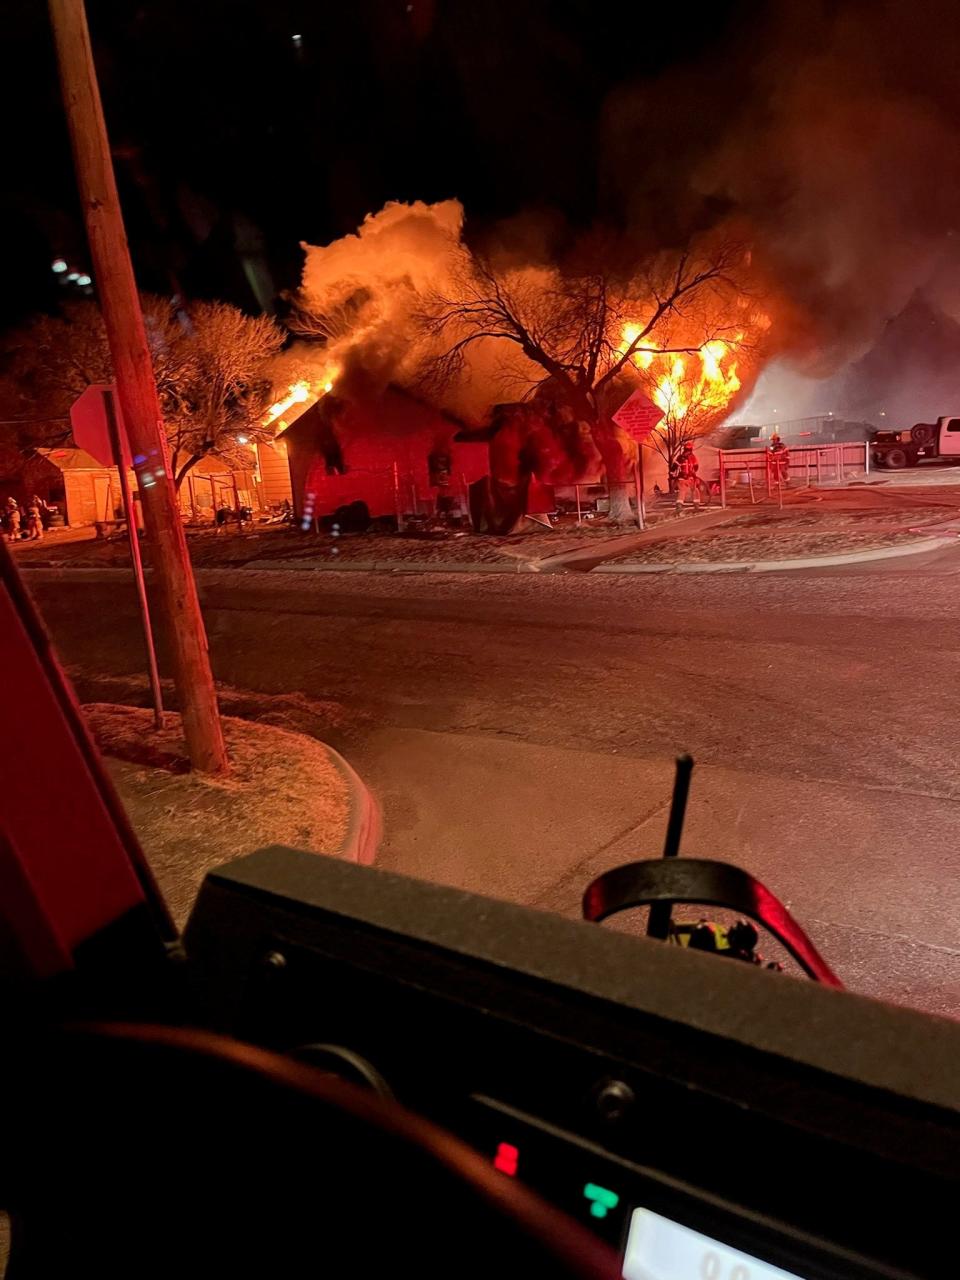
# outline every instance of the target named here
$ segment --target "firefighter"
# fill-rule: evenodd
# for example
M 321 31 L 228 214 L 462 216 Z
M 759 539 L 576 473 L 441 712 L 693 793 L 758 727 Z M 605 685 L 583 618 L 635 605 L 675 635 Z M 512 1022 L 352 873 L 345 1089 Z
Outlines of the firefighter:
M 768 455 L 769 463 L 771 470 L 771 478 L 774 484 L 786 487 L 789 479 L 788 475 L 790 462 L 790 455 L 788 447 L 784 444 L 779 434 L 774 434 L 771 439 Z
M 678 513 L 691 494 L 695 504 L 699 505 L 699 490 L 698 477 L 699 463 L 690 441 L 684 444 L 674 460 L 671 471 L 676 483 L 676 508 Z
M 43 536 L 43 526 L 41 513 L 41 509 L 38 498 L 34 497 L 30 501 L 27 508 L 27 524 L 26 526 L 28 535 L 31 540 L 40 540 Z
M 49 522 L 52 511 L 52 509 L 45 499 L 36 494 L 31 497 L 29 505 L 31 506 L 35 505 L 38 509 L 41 521 L 42 528 L 46 528 Z
M 5 509 L 3 513 L 3 523 L 5 532 L 9 541 L 14 542 L 19 541 L 20 537 L 21 513 L 16 499 L 11 496 L 7 500 Z

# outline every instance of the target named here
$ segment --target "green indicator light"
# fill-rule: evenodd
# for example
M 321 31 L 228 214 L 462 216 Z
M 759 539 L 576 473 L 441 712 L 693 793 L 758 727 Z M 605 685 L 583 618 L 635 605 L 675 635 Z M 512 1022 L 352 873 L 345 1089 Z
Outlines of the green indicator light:
M 619 1195 L 612 1191 L 592 1183 L 588 1183 L 584 1186 L 583 1194 L 586 1199 L 591 1202 L 590 1208 L 591 1215 L 599 1219 L 605 1218 L 609 1210 L 616 1208 L 619 1202 Z

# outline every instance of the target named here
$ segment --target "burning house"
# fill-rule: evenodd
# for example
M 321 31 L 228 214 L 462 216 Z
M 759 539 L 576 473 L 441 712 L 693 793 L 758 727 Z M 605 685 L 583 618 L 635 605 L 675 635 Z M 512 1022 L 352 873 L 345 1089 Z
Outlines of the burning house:
M 267 504 L 289 499 L 299 520 L 320 519 L 353 504 L 362 502 L 371 518 L 396 518 L 400 523 L 409 516 L 432 514 L 439 504 L 467 513 L 467 488 L 490 469 L 486 442 L 461 443 L 454 438 L 463 424 L 451 415 L 427 404 L 400 388 L 388 387 L 381 393 L 346 397 L 332 393 L 304 397 L 277 419 L 278 435 L 258 447 L 262 497 Z

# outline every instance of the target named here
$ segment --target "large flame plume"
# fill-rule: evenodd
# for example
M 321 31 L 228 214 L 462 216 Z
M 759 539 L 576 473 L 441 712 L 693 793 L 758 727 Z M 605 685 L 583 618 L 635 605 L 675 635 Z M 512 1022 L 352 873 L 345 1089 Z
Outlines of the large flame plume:
M 736 344 L 743 341 L 744 333 L 737 333 L 732 344 L 719 339 L 709 340 L 694 352 L 685 355 L 659 352 L 654 346 L 641 347 L 634 353 L 632 360 L 649 389 L 652 401 L 664 412 L 664 422 L 679 422 L 693 412 L 715 419 L 724 416 L 743 385 L 739 376 Z M 629 324 L 623 327 L 621 350 L 626 350 L 637 341 L 640 331 L 636 325 Z

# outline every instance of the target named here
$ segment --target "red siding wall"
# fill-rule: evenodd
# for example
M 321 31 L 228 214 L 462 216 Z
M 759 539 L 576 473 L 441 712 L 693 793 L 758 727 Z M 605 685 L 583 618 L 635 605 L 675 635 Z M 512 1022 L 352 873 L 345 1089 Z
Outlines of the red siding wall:
M 346 473 L 331 475 L 320 443 L 323 434 L 322 401 L 306 413 L 285 433 L 292 475 L 295 509 L 302 518 L 306 505 L 316 517 L 332 513 L 337 507 L 359 500 L 366 503 L 372 516 L 387 516 L 402 513 L 427 510 L 437 493 L 429 484 L 428 455 L 440 444 L 449 449 L 453 461 L 452 492 L 488 473 L 488 458 L 486 446 L 452 444 L 457 427 L 434 410 L 401 393 L 389 392 L 376 401 L 350 403 L 335 429 Z

